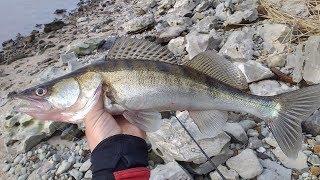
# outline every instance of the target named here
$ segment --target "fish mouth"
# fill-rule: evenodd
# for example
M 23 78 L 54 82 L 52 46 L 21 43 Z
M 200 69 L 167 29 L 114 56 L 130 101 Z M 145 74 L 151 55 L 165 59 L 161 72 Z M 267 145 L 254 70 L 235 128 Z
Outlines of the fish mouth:
M 44 113 L 51 110 L 52 108 L 52 107 L 48 101 L 44 99 L 40 99 L 35 97 L 19 95 L 20 94 L 15 94 L 14 97 L 15 99 L 19 99 L 23 101 L 20 104 L 20 105 L 14 107 L 14 110 L 20 112 L 29 114 L 30 113 Z

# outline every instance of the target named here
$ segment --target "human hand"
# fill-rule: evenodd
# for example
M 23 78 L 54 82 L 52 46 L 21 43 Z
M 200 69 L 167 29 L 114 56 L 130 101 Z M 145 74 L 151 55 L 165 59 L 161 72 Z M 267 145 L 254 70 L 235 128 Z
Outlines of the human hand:
M 105 139 L 114 135 L 121 134 L 126 134 L 136 136 L 141 138 L 145 138 L 145 132 L 141 130 L 137 127 L 126 120 L 122 115 L 114 116 L 114 117 L 110 114 L 104 109 L 103 97 L 104 96 L 100 95 L 99 99 L 95 105 L 84 118 L 85 132 L 89 146 L 92 151 L 99 143 Z

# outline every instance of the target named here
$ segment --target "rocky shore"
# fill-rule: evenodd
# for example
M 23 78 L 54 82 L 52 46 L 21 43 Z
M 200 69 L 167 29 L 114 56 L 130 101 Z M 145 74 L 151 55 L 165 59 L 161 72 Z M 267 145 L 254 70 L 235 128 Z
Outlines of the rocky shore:
M 20 36 L 13 40 L 9 40 L 3 43 L 3 50 L 0 54 L 0 125 L 1 129 L 0 144 L 0 179 L 44 179 L 91 179 L 92 175 L 89 150 L 83 132 L 83 126 L 53 122 L 41 122 L 27 115 L 14 112 L 12 107 L 19 102 L 7 99 L 8 92 L 21 90 L 67 73 L 92 62 L 103 59 L 117 36 L 129 36 L 143 38 L 163 44 L 183 61 L 187 61 L 204 50 L 216 50 L 222 58 L 227 58 L 237 65 L 246 74 L 250 93 L 263 96 L 270 96 L 294 90 L 320 82 L 320 22 L 311 20 L 320 17 L 320 4 L 297 0 L 202 0 L 150 0 L 132 1 L 96 0 L 79 3 L 79 8 L 65 18 L 43 25 L 43 31 L 34 31 L 27 37 Z M 265 180 L 274 179 L 284 180 L 297 179 L 306 179 L 315 180 L 320 178 L 320 112 L 316 112 L 303 123 L 304 142 L 303 147 L 296 160 L 288 159 L 281 150 L 264 122 L 250 115 L 230 112 L 224 132 L 214 137 L 204 136 L 186 112 L 178 112 L 177 116 L 184 123 L 206 152 L 217 165 L 219 169 L 228 180 L 249 179 Z M 150 179 L 207 179 L 218 180 L 222 179 L 206 160 L 203 155 L 174 117 L 164 117 L 166 121 L 157 132 L 148 133 L 148 142 L 150 143 L 149 166 L 152 170 Z

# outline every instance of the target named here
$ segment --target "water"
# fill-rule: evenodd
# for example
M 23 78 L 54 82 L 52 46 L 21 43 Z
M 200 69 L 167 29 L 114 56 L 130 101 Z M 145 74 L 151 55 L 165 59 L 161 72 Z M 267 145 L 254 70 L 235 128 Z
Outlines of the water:
M 69 9 L 67 10 L 75 9 L 77 6 L 78 0 L 0 0 L 0 44 L 4 41 L 15 37 L 17 33 L 21 33 L 23 35 L 28 35 L 32 30 L 36 29 L 35 26 L 37 24 L 42 24 L 50 22 L 55 18 L 54 11 L 57 9 Z M 1 44 L 0 48 L 1 49 Z

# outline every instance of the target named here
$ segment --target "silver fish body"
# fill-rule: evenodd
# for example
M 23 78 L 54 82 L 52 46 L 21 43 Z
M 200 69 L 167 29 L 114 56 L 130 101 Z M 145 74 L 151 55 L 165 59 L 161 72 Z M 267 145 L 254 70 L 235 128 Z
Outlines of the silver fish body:
M 90 110 L 98 99 L 101 89 L 103 90 L 106 110 L 112 114 L 121 114 L 132 123 L 136 124 L 140 128 L 147 131 L 155 131 L 160 127 L 162 120 L 160 112 L 165 111 L 188 110 L 191 117 L 198 126 L 201 132 L 210 134 L 221 131 L 227 120 L 224 115 L 226 111 L 234 111 L 248 113 L 256 116 L 265 121 L 284 153 L 293 159 L 301 148 L 302 142 L 302 133 L 301 122 L 309 116 L 320 107 L 320 85 L 315 85 L 298 90 L 271 97 L 261 97 L 249 94 L 244 91 L 248 86 L 245 77 L 239 69 L 230 62 L 211 50 L 199 54 L 188 62 L 184 64 L 179 63 L 166 48 L 151 42 L 124 37 L 117 40 L 109 52 L 105 61 L 95 63 L 77 70 L 67 75 L 18 93 L 12 93 L 11 96 L 21 98 L 29 101 L 30 105 L 20 108 L 20 110 L 40 119 L 48 119 L 53 118 L 71 122 L 78 122 Z

